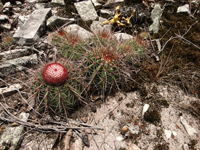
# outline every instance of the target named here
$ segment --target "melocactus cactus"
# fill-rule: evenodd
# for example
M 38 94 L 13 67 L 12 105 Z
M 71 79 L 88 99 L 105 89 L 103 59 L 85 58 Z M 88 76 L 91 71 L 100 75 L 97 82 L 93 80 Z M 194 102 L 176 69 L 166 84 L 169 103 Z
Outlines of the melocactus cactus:
M 68 62 L 69 63 L 65 66 L 58 63 L 52 63 L 45 66 L 43 70 L 38 74 L 37 74 L 33 84 L 32 83 L 33 91 L 37 108 L 36 110 L 40 110 L 40 112 L 47 110 L 54 113 L 55 114 L 60 115 L 67 112 L 75 107 L 82 99 L 81 95 L 82 89 L 82 81 L 76 72 L 75 66 L 72 63 Z
M 68 75 L 67 69 L 62 65 L 58 63 L 50 63 L 52 64 L 48 64 L 44 69 L 42 74 L 43 78 L 48 84 L 55 85 L 59 85 L 63 83 L 66 79 Z

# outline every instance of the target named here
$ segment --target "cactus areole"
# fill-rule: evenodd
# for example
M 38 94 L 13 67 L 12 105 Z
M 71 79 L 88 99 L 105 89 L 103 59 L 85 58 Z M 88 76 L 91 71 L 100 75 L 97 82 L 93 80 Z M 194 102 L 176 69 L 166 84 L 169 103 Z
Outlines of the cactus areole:
M 62 65 L 58 63 L 50 63 L 52 64 L 48 64 L 44 69 L 42 74 L 43 78 L 48 84 L 55 85 L 59 85 L 63 83 L 64 83 L 64 82 L 66 79 L 68 75 L 67 69 Z

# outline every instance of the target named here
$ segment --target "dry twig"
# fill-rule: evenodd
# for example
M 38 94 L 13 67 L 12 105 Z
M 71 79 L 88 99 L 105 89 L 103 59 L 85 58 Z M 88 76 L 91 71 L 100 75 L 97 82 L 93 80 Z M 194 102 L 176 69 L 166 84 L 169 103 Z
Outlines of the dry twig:
M 69 150 L 70 148 L 70 141 L 72 134 L 72 129 L 69 129 L 65 136 L 64 142 L 64 146 L 65 145 L 63 150 Z

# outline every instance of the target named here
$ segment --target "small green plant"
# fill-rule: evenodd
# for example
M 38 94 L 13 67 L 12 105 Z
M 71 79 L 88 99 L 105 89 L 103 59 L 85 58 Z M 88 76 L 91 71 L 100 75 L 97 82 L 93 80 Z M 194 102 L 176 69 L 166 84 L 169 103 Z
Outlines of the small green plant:
M 8 37 L 4 37 L 2 40 L 2 41 L 5 46 L 9 46 L 13 44 L 14 43 L 14 39 L 10 36 L 6 36 Z

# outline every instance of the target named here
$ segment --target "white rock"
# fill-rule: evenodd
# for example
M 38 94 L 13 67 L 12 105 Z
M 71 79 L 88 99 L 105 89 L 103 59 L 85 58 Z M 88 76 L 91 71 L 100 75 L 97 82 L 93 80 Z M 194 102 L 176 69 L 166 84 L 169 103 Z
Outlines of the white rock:
M 75 7 L 83 21 L 87 21 L 94 20 L 98 17 L 97 13 L 91 1 L 84 1 L 80 2 L 74 3 Z
M 104 9 L 101 9 L 100 11 L 100 15 L 103 17 L 109 16 L 110 15 L 114 15 L 113 11 L 108 10 Z
M 64 6 L 65 4 L 64 0 L 52 0 L 51 3 L 53 5 L 59 5 Z
M 116 33 L 115 32 L 114 37 L 117 37 L 115 38 L 119 41 L 124 41 L 133 39 L 133 36 L 125 33 Z
M 23 3 L 19 1 L 15 1 L 16 3 L 16 5 L 21 5 Z
M 16 91 L 22 89 L 22 86 L 19 84 L 12 84 L 14 85 L 10 85 L 10 87 L 0 88 L 0 98 L 1 96 L 2 95 L 7 96 L 11 94 L 11 93 Z
M 129 150 L 141 150 L 137 145 L 133 144 L 132 144 L 129 146 Z
M 167 138 L 167 139 L 171 138 L 171 131 L 169 130 L 164 130 L 165 134 Z
M 105 7 L 114 6 L 112 5 L 116 6 L 114 5 L 118 6 L 116 5 L 122 5 L 124 2 L 124 0 L 107 0 L 105 5 L 103 6 Z
M 73 25 L 70 25 L 64 28 L 63 29 L 68 33 L 74 34 L 76 36 L 75 34 L 77 34 L 77 36 L 83 40 L 88 40 L 91 36 L 92 38 L 93 34 L 85 29 L 81 27 L 76 24 L 71 24 Z
M 11 3 L 10 2 L 6 2 L 3 7 L 3 8 L 8 7 L 12 7 Z
M 181 118 L 180 116 L 181 122 L 185 128 L 187 132 L 191 137 L 195 136 L 196 133 L 197 135 L 197 131 L 189 125 L 185 119 L 181 116 Z
M 175 136 L 177 136 L 177 134 L 174 130 L 173 132 L 170 130 L 164 130 L 165 134 L 167 138 L 167 139 L 171 138 L 172 134 Z
M 188 144 L 184 144 L 183 146 L 183 150 L 189 150 Z
M 6 60 L 11 59 L 22 56 L 28 54 L 29 50 L 28 52 L 28 49 L 14 49 L 16 50 L 12 50 L 1 52 L 0 55 L 0 59 Z
M 62 25 L 67 21 L 73 21 L 75 20 L 70 20 L 70 19 L 57 16 L 54 15 L 50 17 L 47 21 L 47 27 L 49 27 L 50 28 L 55 26 L 58 27 Z
M 21 143 L 24 135 L 23 132 L 24 126 L 22 125 L 18 125 L 20 126 L 12 127 L 6 127 L 1 137 L 0 142 L 0 148 L 3 149 L 7 149 L 6 146 L 8 143 L 10 150 L 14 150 L 19 149 Z M 23 121 L 27 121 L 27 120 L 29 116 L 29 114 L 27 113 L 21 113 L 19 117 L 19 119 Z
M 160 25 L 161 11 L 162 11 L 161 8 L 160 4 L 156 4 L 154 7 L 154 8 L 151 13 L 151 17 L 153 21 L 154 22 L 150 25 L 149 30 L 149 31 L 153 31 L 154 33 L 158 33 Z
M 9 19 L 7 15 L 1 14 L 0 17 L 0 21 L 9 20 Z
M 145 104 L 143 108 L 142 115 L 143 118 L 145 112 L 149 109 L 149 104 Z
M 118 141 L 121 141 L 125 139 L 121 136 L 120 136 L 116 137 L 117 142 Z
M 103 26 L 102 25 L 103 22 L 107 20 L 105 19 L 100 18 L 102 19 L 100 19 L 99 17 L 99 21 L 93 21 L 93 22 L 90 27 L 92 32 L 96 34 L 103 33 L 103 32 L 107 34 L 107 33 L 110 34 L 111 34 L 111 25 L 109 24 L 107 24 Z
M 45 33 L 46 20 L 51 16 L 51 8 L 44 8 L 46 9 L 42 9 L 36 10 L 32 13 L 28 19 L 22 26 L 19 30 L 17 30 L 13 36 L 13 38 L 17 40 L 18 44 L 22 45 L 24 44 L 28 44 L 30 45 L 38 39 L 44 33 Z
M 93 6 L 94 4 L 95 9 L 98 9 L 103 5 L 101 4 L 98 2 L 97 1 L 97 0 L 92 0 Z
M 179 7 L 178 6 L 177 13 L 186 13 L 190 14 L 189 4 L 184 4 L 186 5 L 180 6 Z

